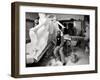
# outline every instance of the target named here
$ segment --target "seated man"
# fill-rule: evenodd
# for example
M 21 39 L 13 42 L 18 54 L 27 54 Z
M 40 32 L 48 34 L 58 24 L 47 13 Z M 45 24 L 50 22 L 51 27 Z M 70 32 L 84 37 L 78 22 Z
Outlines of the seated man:
M 57 60 L 61 60 L 61 61 L 63 64 L 64 66 L 65 62 L 65 58 L 63 52 L 60 50 L 63 48 L 61 48 L 63 45 L 63 36 L 61 36 L 61 32 L 59 31 L 57 32 L 56 41 L 56 46 L 54 50 L 54 55 L 56 59 Z M 59 56 L 58 55 L 60 55 L 60 59 Z

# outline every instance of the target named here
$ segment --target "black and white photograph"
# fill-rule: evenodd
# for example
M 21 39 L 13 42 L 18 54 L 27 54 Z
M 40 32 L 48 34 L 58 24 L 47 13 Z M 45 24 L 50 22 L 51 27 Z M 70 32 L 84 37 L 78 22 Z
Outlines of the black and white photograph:
M 37 13 L 31 12 L 27 12 L 25 13 L 26 25 L 26 42 L 25 53 L 26 63 L 26 67 L 38 67 L 42 66 L 46 67 L 51 66 L 66 66 L 83 65 L 87 65 L 89 64 L 90 52 L 90 32 L 90 16 L 88 15 L 71 14 L 67 14 L 51 13 L 45 13 L 41 12 Z
M 29 3 L 20 2 L 16 2 L 12 4 L 12 57 L 11 55 L 12 61 L 12 76 L 17 77 L 31 77 L 46 76 L 63 75 L 91 73 L 97 73 L 97 7 L 90 6 L 66 5 L 49 4 Z

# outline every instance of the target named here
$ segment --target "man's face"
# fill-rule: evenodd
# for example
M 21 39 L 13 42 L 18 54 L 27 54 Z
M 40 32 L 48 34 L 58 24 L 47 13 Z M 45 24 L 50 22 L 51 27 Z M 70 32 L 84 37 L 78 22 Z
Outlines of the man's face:
M 59 35 L 62 33 L 59 31 L 56 33 Z
M 35 21 L 35 24 L 38 24 L 39 22 L 39 20 L 37 18 Z

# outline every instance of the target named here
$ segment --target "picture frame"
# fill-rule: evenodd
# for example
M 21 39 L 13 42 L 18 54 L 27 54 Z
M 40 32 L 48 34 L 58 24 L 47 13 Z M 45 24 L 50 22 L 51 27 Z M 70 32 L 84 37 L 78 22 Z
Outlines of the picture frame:
M 97 7 L 95 6 L 89 6 L 73 5 L 55 4 L 38 3 L 20 2 L 13 2 L 11 5 L 11 76 L 17 78 L 33 77 L 50 76 L 68 75 L 77 74 L 84 74 L 93 73 L 97 73 L 98 70 L 97 65 L 97 56 L 98 58 L 97 51 L 98 47 L 97 46 L 97 35 L 98 37 L 97 30 L 97 23 L 98 25 L 97 16 Z M 27 40 L 27 33 L 29 38 L 29 35 L 27 29 L 29 30 L 30 29 L 26 27 L 32 25 L 33 26 L 34 25 L 34 21 L 32 17 L 32 15 L 36 15 L 33 17 L 37 18 L 36 17 L 38 13 L 44 13 L 55 14 L 58 18 L 58 19 L 62 24 L 66 23 L 68 25 L 74 21 L 76 23 L 75 25 L 79 24 L 83 25 L 85 24 L 84 21 L 89 21 L 90 30 L 89 35 L 90 33 L 89 42 L 89 61 L 86 61 L 86 63 L 89 62 L 89 63 L 85 65 L 86 64 L 78 65 L 73 65 L 75 66 L 70 65 L 66 67 L 67 66 L 45 66 L 47 67 L 41 66 L 42 67 L 38 66 L 37 67 L 31 66 L 34 64 L 28 64 L 27 66 L 27 61 L 30 62 L 30 60 L 28 61 L 27 59 L 26 52 L 25 52 L 27 48 L 26 48 L 27 43 L 31 41 L 29 40 Z M 70 19 L 72 20 L 63 20 L 65 16 L 67 17 L 66 19 L 70 16 L 71 16 Z M 75 39 L 79 39 L 75 37 L 74 35 L 74 40 Z M 72 57 L 72 61 L 74 59 L 76 59 Z M 75 18 L 71 17 L 73 16 L 77 18 Z M 51 46 L 51 48 L 49 47 L 51 50 L 52 48 Z M 42 49 L 42 53 L 44 54 Z M 73 37 L 71 38 L 72 40 L 73 38 Z M 88 44 L 86 43 L 85 43 L 83 44 Z M 45 52 L 46 48 L 44 51 Z M 33 61 L 33 56 L 32 59 Z M 87 16 L 88 14 L 88 18 Z M 81 19 L 80 17 L 81 15 Z M 84 28 L 83 26 L 82 28 Z M 79 59 L 81 59 L 80 57 Z M 75 64 L 77 64 L 76 62 Z M 30 16 L 27 16 L 28 15 Z M 83 23 L 80 23 L 81 22 Z M 43 58 L 43 55 L 42 56 Z

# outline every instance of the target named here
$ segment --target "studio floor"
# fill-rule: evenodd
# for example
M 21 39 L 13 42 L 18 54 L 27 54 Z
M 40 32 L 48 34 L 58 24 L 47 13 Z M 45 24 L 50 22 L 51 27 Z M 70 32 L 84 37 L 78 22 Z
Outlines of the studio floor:
M 89 64 L 89 53 L 84 53 L 86 52 L 82 49 L 80 48 L 75 48 L 75 51 L 72 52 L 77 55 L 78 59 L 77 62 L 72 62 L 71 60 L 71 56 L 66 57 L 65 55 L 65 59 L 66 63 L 65 66 L 68 66 L 73 65 L 71 66 L 76 65 L 85 65 Z M 42 58 L 38 63 L 27 64 L 26 66 L 29 67 L 41 66 L 45 66 L 43 65 L 48 66 L 49 63 L 51 63 L 52 64 L 50 65 L 51 67 L 53 62 L 53 66 L 55 64 L 59 65 L 57 66 L 62 65 L 62 62 L 60 61 L 54 61 L 54 58 L 51 59 L 50 57 L 52 56 L 49 56 L 49 58 L 45 58 L 45 56 L 43 57 Z M 27 49 L 30 50 L 31 47 L 28 43 L 27 45 Z
M 85 65 L 83 64 L 89 64 L 89 54 L 87 53 L 85 53 L 85 51 L 81 49 L 76 49 L 78 50 L 74 53 L 77 54 L 78 58 L 79 58 L 77 62 L 76 63 L 72 63 L 69 56 L 69 59 L 66 60 L 68 61 L 66 65 L 83 65 L 81 64 Z

